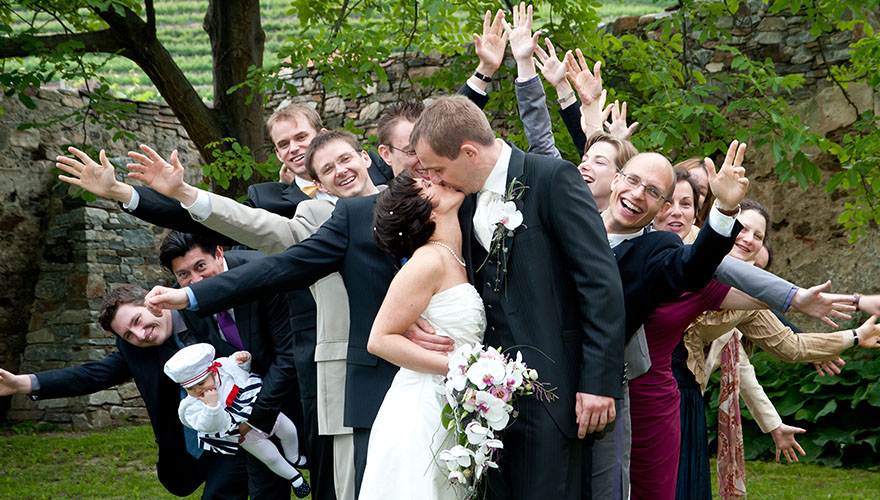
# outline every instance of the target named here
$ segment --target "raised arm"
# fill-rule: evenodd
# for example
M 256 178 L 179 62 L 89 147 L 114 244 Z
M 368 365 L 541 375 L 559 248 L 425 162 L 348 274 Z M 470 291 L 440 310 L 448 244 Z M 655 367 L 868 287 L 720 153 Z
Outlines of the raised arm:
M 100 163 L 93 161 L 85 152 L 73 147 L 67 149 L 75 158 L 60 156 L 56 157 L 56 167 L 72 176 L 59 175 L 59 179 L 67 183 L 77 186 L 98 196 L 114 200 L 127 205 L 131 200 L 133 191 L 132 187 L 116 179 L 115 169 L 106 156 L 105 150 L 101 150 L 99 154 Z
M 484 107 L 488 99 L 486 92 L 492 77 L 500 67 L 503 61 L 508 35 L 503 26 L 504 14 L 500 9 L 493 17 L 492 12 L 487 10 L 484 17 L 482 35 L 474 33 L 475 51 L 479 61 L 474 74 L 467 80 L 466 85 L 459 90 L 459 94 L 463 94 L 477 104 L 480 108 Z
M 525 8 L 524 3 L 513 9 L 514 29 L 505 22 L 505 27 L 510 33 L 509 37 L 512 54 L 517 64 L 518 75 L 515 84 L 518 107 L 526 138 L 529 144 L 529 152 L 536 154 L 562 158 L 556 146 L 546 102 L 546 98 L 541 80 L 537 74 L 533 55 L 538 45 L 537 42 L 540 32 L 532 33 L 532 7 Z
M 583 155 L 587 138 L 580 125 L 580 103 L 574 90 L 566 77 L 566 66 L 557 56 L 555 48 L 549 38 L 545 38 L 546 51 L 540 47 L 536 47 L 535 55 L 537 59 L 536 63 L 545 79 L 554 87 L 557 97 L 557 103 L 560 107 L 559 113 L 580 156 Z M 564 57 L 568 58 L 568 52 Z

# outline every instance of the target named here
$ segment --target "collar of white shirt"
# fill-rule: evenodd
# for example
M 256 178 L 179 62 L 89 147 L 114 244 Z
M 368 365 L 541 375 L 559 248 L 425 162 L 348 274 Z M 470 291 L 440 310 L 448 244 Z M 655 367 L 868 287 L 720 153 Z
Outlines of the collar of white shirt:
M 487 178 L 481 191 L 487 191 L 498 194 L 503 198 L 506 194 L 506 188 L 507 176 L 512 149 L 509 145 L 500 139 L 496 139 L 502 146 L 501 152 L 491 172 Z

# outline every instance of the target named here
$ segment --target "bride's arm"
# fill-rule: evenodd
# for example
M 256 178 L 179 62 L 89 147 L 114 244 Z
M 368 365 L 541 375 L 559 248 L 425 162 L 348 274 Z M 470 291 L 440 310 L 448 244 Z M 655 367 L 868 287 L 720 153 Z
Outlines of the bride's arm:
M 431 252 L 425 252 L 417 250 L 397 274 L 391 283 L 382 305 L 373 324 L 367 346 L 368 351 L 396 365 L 416 371 L 445 375 L 448 371 L 446 354 L 427 350 L 413 343 L 402 335 L 406 328 L 413 324 L 427 307 L 431 298 L 439 288 L 444 273 L 442 262 Z

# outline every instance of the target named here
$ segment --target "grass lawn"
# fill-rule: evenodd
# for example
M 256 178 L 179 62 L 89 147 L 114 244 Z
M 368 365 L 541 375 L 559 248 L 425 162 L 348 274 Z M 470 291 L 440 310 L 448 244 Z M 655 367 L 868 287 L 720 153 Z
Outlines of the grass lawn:
M 9 431 L 0 433 L 0 498 L 6 500 L 41 499 L 178 499 L 164 491 L 155 476 L 156 449 L 150 426 L 117 428 L 99 432 L 83 433 L 54 432 L 19 434 Z M 779 464 L 763 462 L 746 462 L 749 499 L 768 500 L 859 499 L 880 499 L 880 472 L 855 469 L 836 469 L 810 464 Z M 713 476 L 713 490 L 717 496 L 717 485 Z M 198 490 L 191 498 L 197 500 L 201 494 Z

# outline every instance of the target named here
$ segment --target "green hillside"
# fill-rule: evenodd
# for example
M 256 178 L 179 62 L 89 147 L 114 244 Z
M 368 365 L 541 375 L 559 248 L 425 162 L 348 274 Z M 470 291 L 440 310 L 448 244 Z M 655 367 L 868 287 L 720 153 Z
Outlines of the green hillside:
M 202 27 L 208 0 L 155 0 L 158 36 L 203 98 L 211 101 L 213 96 L 210 47 L 208 38 Z M 108 73 L 115 95 L 145 100 L 158 99 L 158 94 L 144 73 L 133 62 L 121 57 L 95 56 L 94 61 L 106 61 L 103 68 Z M 284 40 L 300 30 L 296 18 L 287 15 L 291 0 L 260 0 L 263 16 L 262 26 L 266 34 L 266 41 L 263 64 L 270 65 L 278 62 L 276 55 Z M 660 11 L 666 6 L 674 4 L 674 0 L 604 0 L 600 12 L 604 18 L 609 19 L 627 15 L 636 15 Z M 47 31 L 52 29 L 53 21 L 47 17 L 37 17 L 46 24 Z M 24 60 L 25 66 L 32 66 L 32 62 Z

